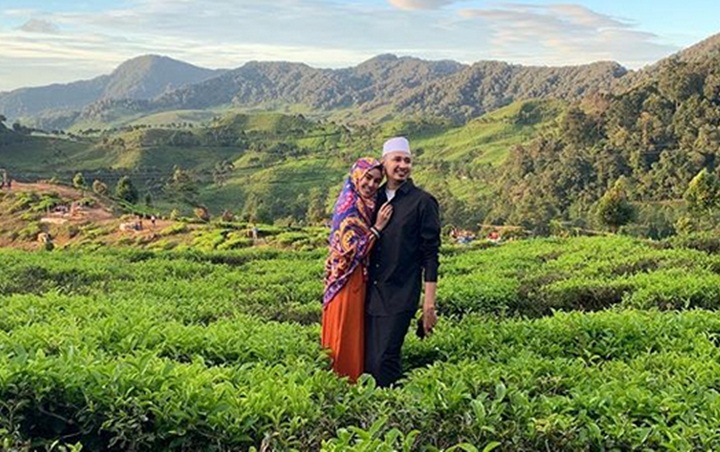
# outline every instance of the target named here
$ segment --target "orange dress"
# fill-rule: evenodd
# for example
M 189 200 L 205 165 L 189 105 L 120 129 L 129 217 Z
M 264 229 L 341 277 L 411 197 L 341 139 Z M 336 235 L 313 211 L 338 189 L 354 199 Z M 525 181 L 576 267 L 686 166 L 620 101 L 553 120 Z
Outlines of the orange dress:
M 321 346 L 329 349 L 332 362 L 332 368 L 339 376 L 347 376 L 353 384 L 363 372 L 364 356 L 364 324 L 366 284 L 363 265 L 358 265 L 343 288 L 332 299 L 323 310 L 322 321 Z

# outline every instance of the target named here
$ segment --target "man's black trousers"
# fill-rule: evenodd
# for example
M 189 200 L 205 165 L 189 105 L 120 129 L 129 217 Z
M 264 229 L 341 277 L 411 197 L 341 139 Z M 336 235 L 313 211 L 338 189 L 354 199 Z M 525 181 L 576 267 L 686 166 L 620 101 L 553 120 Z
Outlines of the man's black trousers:
M 373 376 L 380 387 L 387 387 L 393 384 L 402 376 L 401 355 L 401 349 L 411 321 L 414 316 L 414 312 L 410 311 L 388 316 L 374 316 L 366 314 L 365 319 L 365 372 Z

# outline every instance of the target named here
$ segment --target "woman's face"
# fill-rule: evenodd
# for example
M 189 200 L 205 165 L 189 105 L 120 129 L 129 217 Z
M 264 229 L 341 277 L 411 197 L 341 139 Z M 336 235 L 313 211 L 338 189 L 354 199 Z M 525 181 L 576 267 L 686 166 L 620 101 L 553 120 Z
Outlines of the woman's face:
M 360 194 L 363 198 L 372 198 L 376 193 L 379 187 L 382 180 L 382 174 L 380 168 L 374 168 L 367 171 L 360 180 L 358 184 L 358 190 Z

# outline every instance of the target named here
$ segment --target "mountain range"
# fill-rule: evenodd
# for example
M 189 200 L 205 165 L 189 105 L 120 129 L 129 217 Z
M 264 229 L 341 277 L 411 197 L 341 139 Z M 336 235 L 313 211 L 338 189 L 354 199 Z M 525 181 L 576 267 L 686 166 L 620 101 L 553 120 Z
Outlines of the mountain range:
M 720 175 L 720 36 L 714 36 L 675 55 L 635 72 L 610 61 L 571 67 L 530 67 L 487 61 L 471 64 L 382 55 L 350 68 L 332 70 L 285 62 L 249 63 L 232 70 L 208 72 L 196 67 L 193 78 L 178 79 L 188 66 L 162 57 L 148 56 L 126 62 L 111 84 L 106 77 L 52 88 L 57 90 L 84 87 L 87 104 L 75 99 L 75 107 L 49 107 L 12 125 L 0 116 L 0 165 L 19 181 L 54 180 L 70 183 L 79 172 L 96 186 L 114 187 L 122 177 L 130 177 L 145 201 L 156 212 L 183 211 L 202 204 L 215 214 L 229 210 L 248 220 L 266 222 L 321 221 L 341 185 L 345 171 L 359 155 L 374 155 L 388 136 L 411 136 L 417 164 L 413 171 L 416 182 L 437 196 L 446 224 L 473 226 L 481 222 L 516 225 L 543 234 L 551 227 L 599 228 L 595 212 L 598 200 L 617 187 L 642 211 L 638 215 L 638 235 L 662 237 L 702 220 L 686 215 L 684 194 L 698 173 Z M 55 126 L 34 134 L 27 126 L 32 120 Z M 43 87 L 5 93 L 17 101 Z M 96 83 L 97 99 L 89 102 L 91 82 Z
M 42 87 L 22 88 L 0 94 L 0 113 L 9 118 L 33 117 L 44 113 L 56 111 L 79 110 L 93 103 L 111 99 L 150 99 L 169 91 L 194 83 L 198 83 L 217 76 L 225 71 L 202 68 L 163 56 L 145 55 L 126 61 L 120 65 L 110 74 L 67 84 L 54 84 Z
M 460 123 L 518 100 L 537 98 L 579 99 L 591 92 L 611 92 L 628 88 L 641 79 L 651 76 L 663 62 L 633 72 L 614 62 L 598 62 L 584 65 L 560 67 L 524 66 L 495 61 L 481 61 L 469 65 L 448 60 L 432 61 L 386 54 L 375 57 L 356 66 L 342 69 L 318 69 L 301 63 L 279 62 L 250 62 L 231 70 L 205 69 L 163 56 L 145 55 L 124 62 L 110 74 L 83 81 L 32 88 L 23 88 L 0 94 L 0 113 L 9 119 L 45 129 L 63 129 L 79 124 L 110 125 L 115 119 L 130 115 L 134 118 L 163 111 L 220 109 L 228 108 L 295 111 L 309 113 L 361 116 L 378 120 L 416 114 L 448 118 Z M 715 35 L 671 57 L 689 61 L 720 50 L 720 35 Z

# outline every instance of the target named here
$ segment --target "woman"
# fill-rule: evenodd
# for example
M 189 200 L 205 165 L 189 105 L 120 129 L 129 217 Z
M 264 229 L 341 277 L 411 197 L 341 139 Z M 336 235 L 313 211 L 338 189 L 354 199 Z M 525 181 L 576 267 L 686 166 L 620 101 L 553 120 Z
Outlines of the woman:
M 375 208 L 376 194 L 382 179 L 382 167 L 380 162 L 373 158 L 360 158 L 353 166 L 335 205 L 330 236 L 330 252 L 326 262 L 325 290 L 323 300 L 322 332 L 321 343 L 323 347 L 329 349 L 332 362 L 332 368 L 339 376 L 346 376 L 354 383 L 363 371 L 364 351 L 364 310 L 366 287 L 366 274 L 368 255 L 375 241 L 389 220 L 392 213 L 392 207 L 388 204 L 383 205 L 378 212 L 375 224 L 371 227 L 371 219 Z

